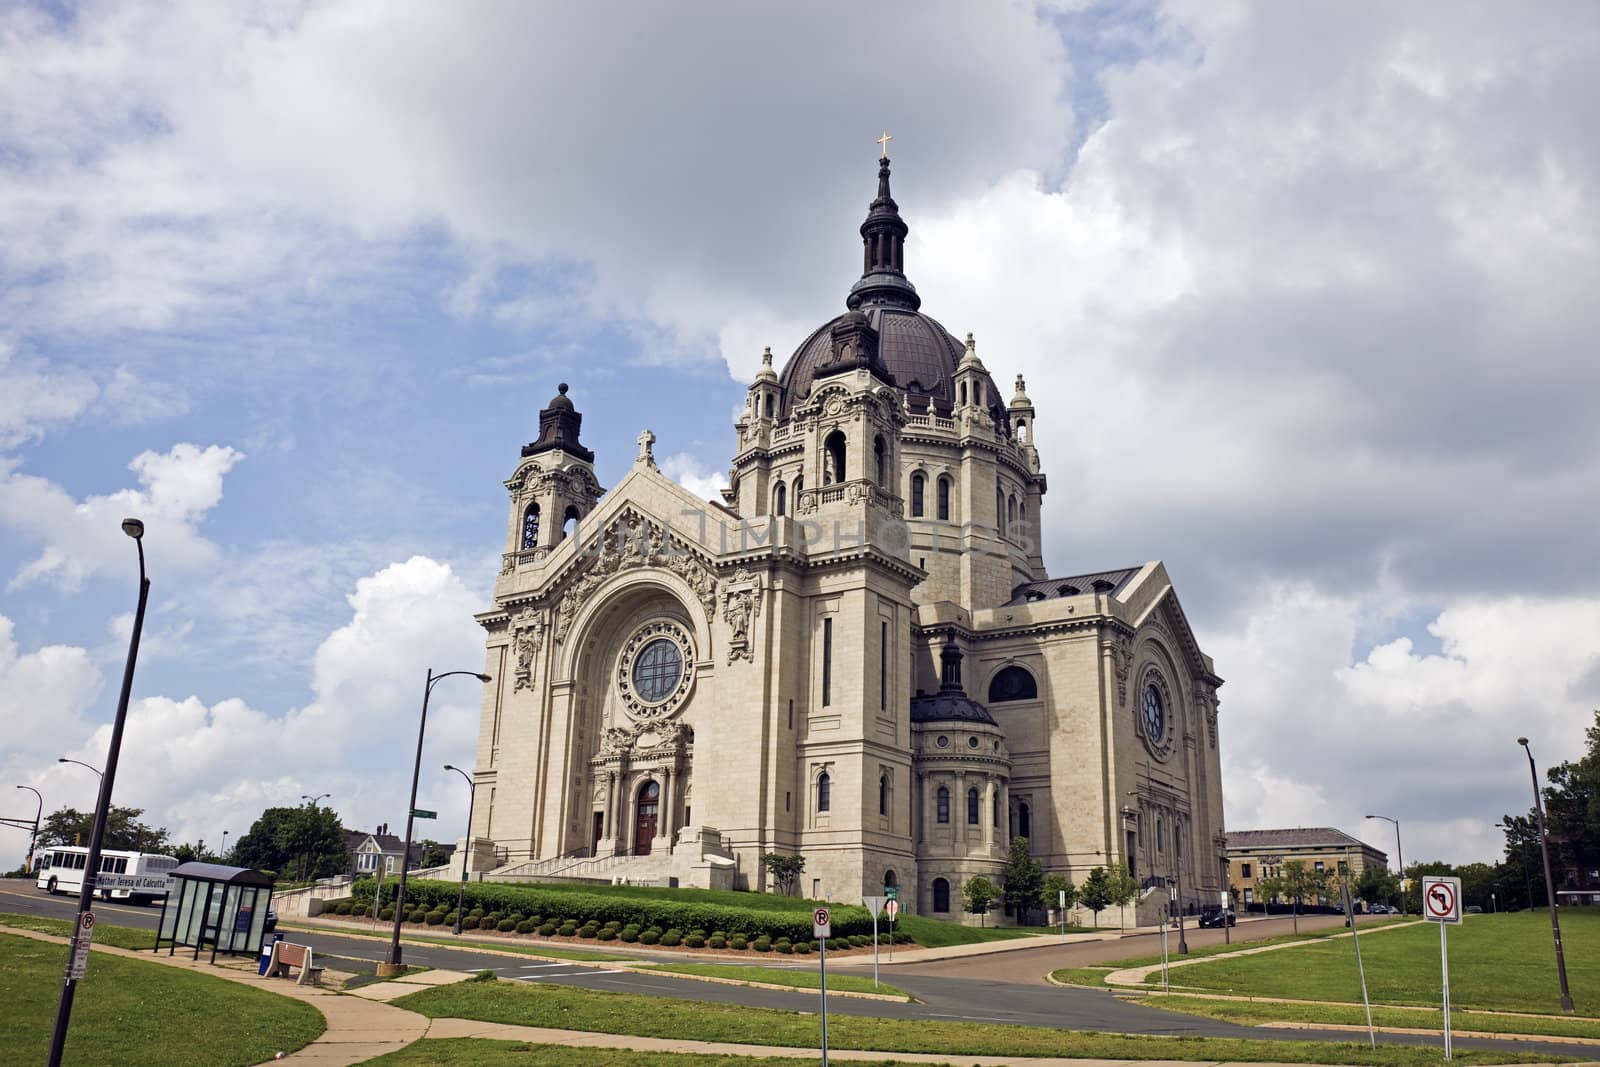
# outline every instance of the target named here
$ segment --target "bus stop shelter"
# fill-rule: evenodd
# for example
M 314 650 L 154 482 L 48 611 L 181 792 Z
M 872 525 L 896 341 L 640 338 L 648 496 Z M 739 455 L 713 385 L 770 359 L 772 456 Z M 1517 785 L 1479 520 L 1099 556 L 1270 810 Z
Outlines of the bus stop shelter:
M 190 861 L 171 870 L 172 885 L 164 902 L 155 948 L 157 953 L 165 942 L 170 956 L 178 946 L 192 947 L 195 960 L 206 945 L 210 945 L 212 963 L 219 952 L 234 955 L 259 955 L 272 892 L 273 879 L 263 872 L 251 869 Z

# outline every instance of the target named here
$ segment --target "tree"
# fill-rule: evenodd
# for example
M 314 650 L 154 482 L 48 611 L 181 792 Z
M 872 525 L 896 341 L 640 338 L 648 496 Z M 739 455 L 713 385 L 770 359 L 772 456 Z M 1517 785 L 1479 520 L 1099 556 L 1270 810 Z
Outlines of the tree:
M 449 863 L 451 859 L 451 852 L 438 842 L 431 839 L 425 839 L 420 843 L 421 855 L 419 867 L 425 869 L 443 866 Z
M 1407 868 L 1406 909 L 1412 915 L 1422 915 L 1422 880 L 1427 875 L 1454 875 L 1454 870 L 1451 864 L 1440 861 L 1429 861 L 1412 864 Z
M 332 808 L 308 803 L 297 807 L 278 807 L 266 809 L 234 846 L 233 855 L 237 865 L 282 873 L 293 872 L 295 880 L 302 881 L 344 873 L 349 870 L 350 856 L 338 815 Z
M 102 841 L 103 849 L 139 851 L 161 853 L 168 849 L 167 830 L 162 827 L 153 827 L 140 821 L 145 809 L 112 806 L 108 813 Z M 89 845 L 93 826 L 93 812 L 82 812 L 68 806 L 51 814 L 40 824 L 39 845 Z
M 1400 885 L 1398 875 L 1383 867 L 1371 865 L 1364 867 L 1353 888 L 1354 894 L 1369 905 L 1376 903 L 1398 905 L 1400 898 Z
M 990 880 L 981 876 L 968 879 L 963 885 L 962 890 L 967 912 L 986 916 L 987 912 L 1002 895 L 1001 889 Z
M 1046 907 L 1059 907 L 1063 913 L 1077 904 L 1080 893 L 1067 876 L 1054 872 L 1045 876 L 1043 883 L 1043 892 Z M 1064 916 L 1061 921 L 1065 922 Z
M 1261 892 L 1269 898 L 1289 898 L 1294 904 L 1292 927 L 1294 932 L 1298 932 L 1298 908 L 1305 898 L 1323 896 L 1329 892 L 1329 872 L 1316 870 L 1310 867 L 1303 860 L 1289 860 L 1284 863 L 1281 872 L 1258 883 Z
M 1121 912 L 1119 919 L 1125 926 L 1125 907 L 1137 899 L 1140 886 L 1125 862 L 1117 862 L 1108 871 L 1108 886 L 1110 893 L 1110 903 L 1118 905 Z
M 762 856 L 762 862 L 773 878 L 775 887 L 778 893 L 785 896 L 794 895 L 797 890 L 799 876 L 804 872 L 805 860 L 801 854 L 789 854 L 769 853 Z
M 1027 913 L 1041 906 L 1045 878 L 1041 864 L 1028 854 L 1028 839 L 1019 836 L 1012 841 L 1005 870 L 1003 895 L 1005 904 L 1014 914 L 1019 925 L 1027 925 Z
M 1111 878 L 1103 867 L 1097 867 L 1091 870 L 1080 890 L 1079 903 L 1091 910 L 1094 918 L 1094 925 L 1098 927 L 1098 914 L 1115 900 Z

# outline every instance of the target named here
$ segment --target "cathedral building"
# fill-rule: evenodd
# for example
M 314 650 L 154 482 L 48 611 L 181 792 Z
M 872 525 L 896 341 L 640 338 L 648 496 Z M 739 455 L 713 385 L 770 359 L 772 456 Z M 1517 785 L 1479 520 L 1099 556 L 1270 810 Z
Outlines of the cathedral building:
M 967 336 L 962 342 L 926 313 L 905 269 L 906 224 L 891 193 L 887 157 L 861 233 L 863 268 L 840 313 L 807 336 L 780 369 L 768 351 L 749 387 L 721 500 L 701 501 L 657 470 L 647 429 L 630 470 L 608 491 L 599 484 L 567 384 L 540 414 L 538 434 L 511 471 L 504 559 L 484 626 L 488 673 L 474 774 L 478 800 L 463 863 L 485 879 L 588 878 L 771 889 L 764 854 L 803 855 L 802 893 L 849 903 L 898 885 L 904 907 L 959 918 L 962 882 L 980 874 L 999 882 L 1010 841 L 1021 836 L 1044 867 L 1081 882 L 1091 868 L 1125 862 L 1143 886 L 1180 885 L 1187 904 L 1216 903 L 1227 878 L 1215 674 L 1159 561 L 1050 578 L 1041 549 L 1047 479 L 1035 439 L 1037 411 L 1018 374 L 1008 398 Z M 1140 913 L 1156 914 L 1165 894 L 1146 894 Z

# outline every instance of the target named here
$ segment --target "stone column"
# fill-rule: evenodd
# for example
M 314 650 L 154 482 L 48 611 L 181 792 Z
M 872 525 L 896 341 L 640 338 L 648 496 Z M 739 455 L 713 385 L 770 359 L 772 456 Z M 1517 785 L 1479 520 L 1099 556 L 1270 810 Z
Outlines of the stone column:
M 995 824 L 995 813 L 999 795 L 998 787 L 994 779 L 986 777 L 983 789 L 983 802 L 980 807 L 980 820 L 982 824 L 984 846 L 991 855 L 995 852 L 996 836 L 994 832 Z
M 955 831 L 955 856 L 966 856 L 969 852 L 968 837 L 966 772 L 957 772 L 955 776 L 952 818 L 952 824 Z
M 672 770 L 668 768 L 661 768 L 662 786 L 658 809 L 657 845 L 669 851 L 672 844 L 675 800 L 674 777 Z
M 1005 779 L 997 779 L 997 802 L 1001 815 L 1001 826 L 1007 831 L 1001 843 L 1003 852 L 1008 851 L 1012 835 L 1011 830 L 1009 794 L 1009 785 Z

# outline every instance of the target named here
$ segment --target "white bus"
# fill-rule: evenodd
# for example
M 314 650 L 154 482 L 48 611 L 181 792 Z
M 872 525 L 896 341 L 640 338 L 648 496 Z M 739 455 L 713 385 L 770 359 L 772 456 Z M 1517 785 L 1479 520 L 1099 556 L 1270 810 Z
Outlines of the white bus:
M 101 898 L 143 903 L 166 897 L 170 884 L 170 871 L 179 864 L 172 856 L 103 849 L 100 858 L 100 875 L 95 884 Z M 78 846 L 52 846 L 42 850 L 37 886 L 51 893 L 80 893 L 89 849 Z

